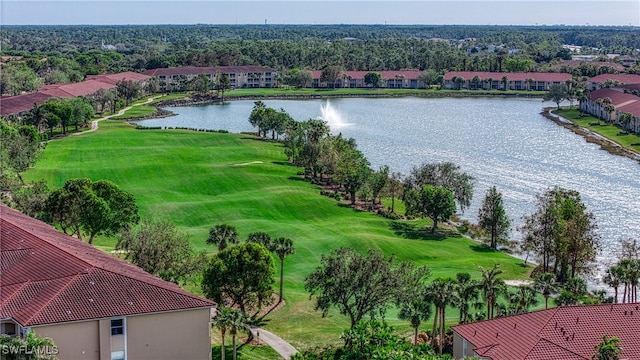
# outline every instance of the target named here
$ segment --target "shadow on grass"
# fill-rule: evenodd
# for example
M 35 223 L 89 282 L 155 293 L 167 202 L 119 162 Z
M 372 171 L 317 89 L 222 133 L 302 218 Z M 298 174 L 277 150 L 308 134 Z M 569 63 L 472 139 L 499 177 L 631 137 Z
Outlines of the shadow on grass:
M 273 164 L 287 166 L 291 166 L 296 167 L 298 166 L 290 162 L 286 161 L 272 161 Z
M 354 207 L 350 204 L 339 202 L 337 204 L 338 208 L 339 207 L 352 209 L 354 212 L 363 212 L 365 211 Z
M 255 346 L 250 346 L 246 343 L 236 338 L 236 353 L 238 359 L 242 359 L 243 352 L 250 354 L 254 350 Z M 233 359 L 233 352 L 232 341 L 231 336 L 227 335 L 225 338 L 225 359 Z M 212 353 L 211 360 L 221 360 L 222 358 L 221 345 L 212 345 Z M 238 335 L 242 334 L 239 331 Z
M 297 181 L 308 182 L 307 180 L 302 177 L 298 176 L 290 176 L 287 178 L 288 180 Z
M 471 250 L 475 252 L 486 253 L 494 252 L 498 252 L 490 247 L 483 244 L 476 244 L 470 246 Z
M 437 229 L 435 233 L 432 233 L 430 228 L 426 228 L 423 226 L 419 226 L 403 222 L 395 221 L 390 222 L 390 227 L 394 232 L 395 234 L 404 238 L 417 240 L 421 240 L 440 241 L 445 240 L 447 237 L 456 235 L 454 232 L 442 229 Z

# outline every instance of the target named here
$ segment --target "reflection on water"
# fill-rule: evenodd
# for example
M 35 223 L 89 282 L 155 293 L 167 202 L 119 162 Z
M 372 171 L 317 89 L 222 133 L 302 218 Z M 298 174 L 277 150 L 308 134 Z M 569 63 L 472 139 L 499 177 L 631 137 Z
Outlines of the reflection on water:
M 323 109 L 339 119 L 341 124 L 351 124 L 337 129 L 347 137 L 353 137 L 374 168 L 387 164 L 392 170 L 407 174 L 413 166 L 425 162 L 452 161 L 476 178 L 475 194 L 471 208 L 462 214 L 462 218 L 475 222 L 478 208 L 488 187 L 495 185 L 502 192 L 507 212 L 514 226 L 513 236 L 519 238 L 516 228 L 522 223 L 522 217 L 534 211 L 536 195 L 555 185 L 579 191 L 589 210 L 594 213 L 603 242 L 603 253 L 598 257 L 602 267 L 610 261 L 620 239 L 636 237 L 640 234 L 640 165 L 633 160 L 609 154 L 575 134 L 552 123 L 539 114 L 543 106 L 555 105 L 531 99 L 465 98 L 424 99 L 418 98 L 379 99 L 332 99 L 330 104 L 322 100 L 264 100 L 267 106 L 284 109 L 298 121 L 323 116 Z M 254 101 L 235 101 L 225 106 L 171 108 L 179 116 L 141 122 L 150 126 L 184 126 L 197 128 L 226 129 L 232 132 L 255 131 L 247 121 Z

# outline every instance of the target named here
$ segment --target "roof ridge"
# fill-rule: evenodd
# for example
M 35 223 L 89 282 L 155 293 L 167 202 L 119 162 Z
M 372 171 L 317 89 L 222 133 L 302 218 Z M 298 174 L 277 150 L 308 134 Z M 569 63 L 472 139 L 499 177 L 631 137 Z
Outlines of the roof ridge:
M 126 277 L 137 282 L 138 282 L 167 290 L 179 295 L 186 296 L 196 300 L 202 301 L 205 300 L 211 302 L 211 300 L 194 295 L 181 288 L 179 285 L 166 281 L 155 276 L 149 273 L 145 272 L 141 270 L 141 273 L 154 281 L 153 283 L 140 280 L 140 279 L 133 277 L 107 269 L 95 266 L 93 270 L 97 269 L 114 274 Z M 132 266 L 136 269 L 140 269 L 133 265 L 127 262 L 127 264 Z M 171 284 L 176 286 L 165 286 L 165 284 Z
M 56 244 L 49 240 L 37 235 L 33 232 L 28 230 L 12 221 L 11 221 L 5 217 L 0 219 L 0 223 L 4 221 L 12 225 L 18 229 L 27 233 L 35 238 L 45 242 L 59 250 L 68 254 L 74 258 L 92 267 L 95 266 L 84 259 L 77 256 L 66 249 L 60 247 Z M 41 223 L 44 224 L 54 231 L 60 232 L 52 226 L 43 222 Z M 92 245 L 88 244 L 91 248 L 96 249 Z M 79 241 L 84 242 L 82 239 L 76 239 Z M 66 234 L 62 233 L 65 235 L 71 237 L 71 235 Z M 31 246 L 29 249 L 33 249 Z
M 581 354 L 579 354 L 571 350 L 552 341 L 546 338 L 540 338 L 539 340 L 532 348 L 527 354 L 527 356 L 530 354 L 539 342 L 544 340 L 545 341 L 558 347 L 570 353 L 580 357 L 586 360 L 591 360 L 590 358 L 586 358 Z

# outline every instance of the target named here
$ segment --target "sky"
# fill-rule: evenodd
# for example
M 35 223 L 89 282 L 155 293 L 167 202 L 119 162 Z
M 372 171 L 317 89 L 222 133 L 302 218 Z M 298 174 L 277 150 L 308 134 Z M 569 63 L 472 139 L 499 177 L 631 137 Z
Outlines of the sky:
M 136 1 L 108 0 L 61 1 L 57 0 L 0 0 L 0 25 L 77 25 L 82 24 L 105 25 L 142 24 L 376 24 L 403 25 L 408 24 L 431 25 L 462 24 L 467 25 L 598 25 L 640 26 L 640 0 L 447 0 L 378 1 L 374 0 L 285 0 L 281 1 L 263 0 L 237 0 L 233 1 L 213 0 L 186 1 L 172 0 L 140 0 Z

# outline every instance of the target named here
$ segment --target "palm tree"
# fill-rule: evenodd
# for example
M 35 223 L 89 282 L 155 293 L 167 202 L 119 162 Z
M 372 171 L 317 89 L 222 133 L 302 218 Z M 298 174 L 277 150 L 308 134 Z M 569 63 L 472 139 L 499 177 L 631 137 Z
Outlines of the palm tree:
M 454 280 L 450 278 L 438 278 L 430 283 L 427 288 L 427 299 L 433 302 L 436 312 L 434 318 L 434 322 L 432 334 L 432 348 L 435 348 L 435 334 L 438 323 L 439 323 L 439 353 L 442 354 L 444 343 L 445 311 L 447 306 L 451 304 L 453 300 L 453 296 Z
M 237 311 L 231 308 L 225 307 L 217 309 L 217 314 L 212 320 L 212 325 L 217 328 L 220 329 L 222 341 L 221 350 L 221 360 L 225 360 L 225 339 L 226 331 L 231 328 L 232 323 L 232 319 Z
M 545 300 L 545 309 L 548 309 L 548 299 L 551 295 L 557 291 L 557 285 L 554 274 L 546 272 L 537 275 L 534 279 L 534 289 L 541 293 Z
M 233 356 L 233 360 L 236 360 L 237 356 L 236 342 L 236 338 L 237 332 L 242 330 L 249 331 L 251 323 L 251 318 L 244 312 L 233 310 L 233 312 L 229 317 L 229 329 L 232 336 Z
M 615 106 L 611 104 L 606 104 L 603 109 L 604 109 L 604 118 L 607 122 L 611 122 L 611 114 L 614 110 L 615 112 Z
M 525 78 L 525 81 L 528 85 L 527 91 L 528 89 L 530 92 L 533 83 L 534 81 L 535 80 L 531 78 L 527 78 L 526 80 Z
M 505 290 L 506 286 L 503 280 L 497 277 L 504 271 L 500 270 L 500 265 L 496 263 L 491 270 L 487 270 L 481 266 L 479 266 L 482 273 L 482 278 L 480 281 L 480 287 L 485 299 L 487 303 L 487 319 L 490 319 L 494 317 L 494 312 L 497 299 L 497 296 Z
M 402 305 L 398 314 L 398 318 L 401 320 L 409 320 L 410 323 L 414 330 L 414 345 L 417 345 L 418 335 L 418 330 L 420 325 L 422 321 L 428 320 L 431 315 L 431 303 L 426 300 L 422 297 L 409 302 Z
M 273 241 L 270 235 L 264 232 L 254 232 L 249 234 L 246 241 L 249 242 L 253 242 L 262 244 L 262 245 L 266 247 L 264 248 L 271 249 L 273 245 Z
M 283 292 L 283 270 L 284 258 L 288 255 L 294 254 L 295 250 L 291 239 L 281 237 L 274 240 L 272 246 L 271 251 L 275 252 L 278 256 L 280 260 L 280 279 L 279 302 L 283 301 L 282 300 Z
M 459 319 L 459 323 L 462 324 L 467 323 L 470 304 L 476 300 L 479 294 L 480 289 L 477 281 L 472 281 L 469 273 L 458 273 L 456 276 L 456 282 L 454 288 L 454 292 L 455 296 L 454 301 L 454 305 L 460 310 Z
M 219 252 L 227 248 L 229 244 L 238 244 L 238 234 L 235 227 L 231 225 L 227 224 L 219 224 L 210 229 L 208 239 L 206 240 L 207 244 L 212 244 L 217 245 Z
M 503 76 L 501 80 L 501 81 L 503 84 L 503 90 L 508 90 L 508 88 L 509 80 L 507 76 Z
M 538 301 L 536 297 L 536 290 L 530 286 L 524 285 L 516 287 L 515 293 L 512 293 L 510 297 L 510 302 L 515 306 L 516 314 L 520 314 L 528 312 L 529 308 L 533 306 L 537 305 Z
M 614 289 L 614 303 L 618 303 L 618 289 L 623 275 L 621 269 L 618 265 L 613 265 L 606 270 L 606 274 L 603 278 L 603 282 Z
M 618 360 L 622 349 L 620 345 L 620 339 L 614 336 L 609 338 L 607 335 L 603 335 L 602 340 L 599 344 L 595 346 L 596 352 L 591 359 L 596 360 Z
M 477 89 L 478 85 L 481 81 L 480 77 L 476 75 L 472 78 L 471 82 L 474 86 L 474 90 Z
M 488 90 L 491 90 L 492 88 L 493 78 L 491 77 L 486 78 L 485 80 L 488 84 Z

